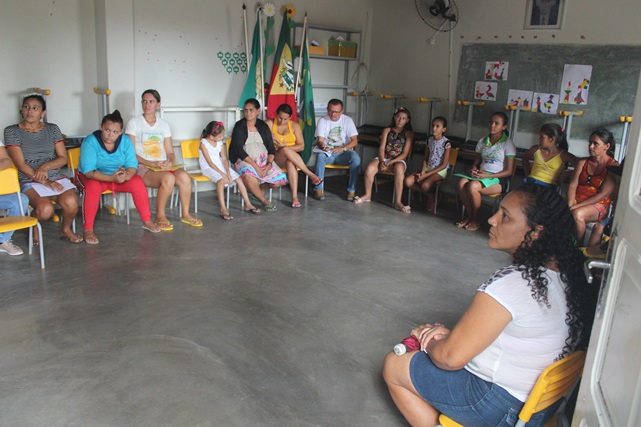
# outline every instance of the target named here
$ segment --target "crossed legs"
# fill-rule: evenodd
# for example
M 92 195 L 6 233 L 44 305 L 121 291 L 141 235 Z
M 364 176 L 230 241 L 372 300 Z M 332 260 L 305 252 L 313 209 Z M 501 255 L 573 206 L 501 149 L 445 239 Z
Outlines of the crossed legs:
M 286 169 L 292 195 L 292 205 L 296 204 L 300 205 L 297 194 L 298 188 L 298 173 L 297 168 L 310 178 L 312 182 L 315 186 L 320 184 L 321 179 L 315 174 L 311 172 L 299 155 L 288 147 L 283 147 L 277 151 L 274 159 L 277 165 L 282 168 L 285 167 Z

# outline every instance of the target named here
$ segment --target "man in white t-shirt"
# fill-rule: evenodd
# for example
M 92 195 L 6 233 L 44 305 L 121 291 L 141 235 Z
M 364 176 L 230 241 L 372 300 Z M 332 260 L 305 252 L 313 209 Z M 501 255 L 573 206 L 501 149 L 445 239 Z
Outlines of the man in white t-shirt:
M 8 210 L 8 216 L 21 216 L 25 215 L 29 202 L 28 198 L 22 193 L 17 194 L 0 195 L 0 210 Z M 6 253 L 13 256 L 19 255 L 23 254 L 23 250 L 12 242 L 11 239 L 13 231 L 2 233 L 0 233 L 0 252 Z M 12 166 L 12 162 L 9 157 L 3 142 L 0 139 L 0 170 L 6 169 Z M 23 211 L 20 211 L 20 206 L 18 202 L 18 197 L 21 197 L 22 201 Z
M 358 177 L 361 159 L 357 153 L 353 150 L 358 144 L 357 138 L 358 134 L 355 124 L 349 116 L 343 115 L 343 102 L 338 99 L 331 99 L 328 103 L 327 110 L 328 114 L 319 120 L 316 129 L 316 144 L 313 149 L 316 154 L 316 168 L 315 172 L 318 177 L 324 178 L 325 166 L 333 164 L 349 166 L 350 170 L 347 191 L 347 201 L 353 201 L 355 194 L 355 187 Z M 324 200 L 323 181 L 314 190 L 314 197 L 318 200 Z

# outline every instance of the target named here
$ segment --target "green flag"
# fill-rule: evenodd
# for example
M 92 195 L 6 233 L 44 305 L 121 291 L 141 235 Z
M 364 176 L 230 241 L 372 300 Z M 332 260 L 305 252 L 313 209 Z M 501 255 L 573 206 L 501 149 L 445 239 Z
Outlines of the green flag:
M 305 149 L 300 153 L 303 160 L 307 162 L 311 155 L 312 149 L 315 139 L 316 122 L 315 118 L 313 93 L 309 59 L 308 38 L 306 34 L 304 36 L 304 42 L 301 47 L 303 50 L 299 86 L 300 87 L 298 121 L 301 127 L 305 143 Z
M 262 106 L 264 104 L 263 99 L 264 90 L 263 89 L 265 79 L 260 77 L 261 69 L 264 74 L 264 67 L 262 66 L 261 43 L 261 39 L 260 34 L 261 30 L 260 19 L 260 11 L 257 11 L 256 18 L 256 22 L 253 34 L 251 56 L 247 78 L 243 91 L 239 100 L 239 108 L 243 108 L 244 104 L 247 99 L 254 98 L 258 99 Z

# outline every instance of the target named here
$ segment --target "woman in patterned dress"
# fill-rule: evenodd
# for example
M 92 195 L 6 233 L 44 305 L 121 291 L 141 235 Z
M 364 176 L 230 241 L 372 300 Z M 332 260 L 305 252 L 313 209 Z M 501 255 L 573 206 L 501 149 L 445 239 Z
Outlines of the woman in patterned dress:
M 401 199 L 403 191 L 403 184 L 407 167 L 406 161 L 411 153 L 414 137 L 412 129 L 410 111 L 404 107 L 400 107 L 395 110 L 393 115 L 391 124 L 384 129 L 380 137 L 379 150 L 378 157 L 374 158 L 367 167 L 365 171 L 365 193 L 361 196 L 355 198 L 354 203 L 358 204 L 370 202 L 372 194 L 372 187 L 376 174 L 388 171 L 394 174 L 395 197 L 394 204 L 394 208 L 405 213 L 411 213 L 410 207 L 403 205 Z
M 611 195 L 615 187 L 611 185 L 603 185 L 608 173 L 608 166 L 614 166 L 618 165 L 613 156 L 615 145 L 615 141 L 611 132 L 604 128 L 599 128 L 590 135 L 589 142 L 589 157 L 578 161 L 568 189 L 567 201 L 576 223 L 577 240 L 581 243 L 584 237 L 587 223 L 598 221 L 607 218 L 611 202 Z
M 229 158 L 236 172 L 240 174 L 246 187 L 257 200 L 262 203 L 266 212 L 273 212 L 277 210 L 276 206 L 266 199 L 263 193 L 263 187 L 278 188 L 288 183 L 285 173 L 274 163 L 275 151 L 271 131 L 264 121 L 258 118 L 260 111 L 260 103 L 252 98 L 245 101 L 243 109 L 244 117 L 235 124 L 229 149 Z

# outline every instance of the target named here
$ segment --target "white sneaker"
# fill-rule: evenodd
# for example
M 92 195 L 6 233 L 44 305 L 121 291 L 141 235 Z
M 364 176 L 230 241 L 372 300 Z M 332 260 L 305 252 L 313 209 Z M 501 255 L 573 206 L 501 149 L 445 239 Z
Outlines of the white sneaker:
M 10 240 L 9 240 L 1 244 L 0 245 L 0 252 L 4 252 L 7 253 L 12 256 L 22 255 L 24 253 L 22 249 L 16 245 Z

